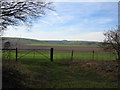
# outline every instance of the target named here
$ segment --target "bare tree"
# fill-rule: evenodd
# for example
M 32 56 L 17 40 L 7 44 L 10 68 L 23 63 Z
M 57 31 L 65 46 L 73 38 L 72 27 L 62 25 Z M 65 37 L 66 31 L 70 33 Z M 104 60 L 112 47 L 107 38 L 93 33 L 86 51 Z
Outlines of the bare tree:
M 114 30 L 106 31 L 108 32 L 104 33 L 105 39 L 103 45 L 105 49 L 109 49 L 116 52 L 118 58 L 116 59 L 119 60 L 120 60 L 120 28 L 118 28 L 120 27 L 116 28 Z
M 7 29 L 7 26 L 12 25 L 18 26 L 19 25 L 22 23 L 29 25 L 31 24 L 33 19 L 40 17 L 44 15 L 45 15 L 47 10 L 53 10 L 53 7 L 52 2 L 45 0 L 37 0 L 39 1 L 35 0 L 15 0 L 17 1 L 13 0 L 0 0 L 0 32 L 5 31 L 3 30 Z

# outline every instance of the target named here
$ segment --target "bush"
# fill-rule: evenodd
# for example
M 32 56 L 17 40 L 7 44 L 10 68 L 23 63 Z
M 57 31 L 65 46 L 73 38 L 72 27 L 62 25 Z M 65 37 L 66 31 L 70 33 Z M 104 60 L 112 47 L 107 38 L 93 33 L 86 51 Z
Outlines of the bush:
M 20 63 L 12 61 L 13 62 L 5 60 L 3 63 L 2 72 L 2 83 L 3 87 L 2 85 L 3 89 L 6 88 L 25 88 L 26 87 L 26 83 L 24 82 L 26 82 L 27 74 L 25 74 L 22 70 L 23 67 L 22 66 Z

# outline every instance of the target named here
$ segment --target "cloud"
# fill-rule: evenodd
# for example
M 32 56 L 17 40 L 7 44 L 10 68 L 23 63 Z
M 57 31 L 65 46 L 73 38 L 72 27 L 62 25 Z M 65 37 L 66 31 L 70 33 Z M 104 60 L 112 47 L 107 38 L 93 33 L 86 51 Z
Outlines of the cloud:
M 100 24 L 105 24 L 109 23 L 113 21 L 113 19 L 109 18 L 101 18 L 103 19 L 99 19 L 96 21 Z
M 56 16 L 53 18 L 52 19 L 57 19 L 54 21 L 57 21 L 52 23 L 57 23 L 59 20 L 59 23 L 64 23 L 69 22 L 75 18 L 74 16 L 65 14 L 66 15 L 63 15 L 54 11 L 51 11 L 51 15 L 52 13 L 51 17 Z M 49 18 L 48 19 L 49 21 Z M 52 21 L 53 21 L 54 20 L 52 20 Z M 50 19 L 50 20 L 51 20 L 51 19 Z
M 7 30 L 5 36 L 8 37 L 16 37 L 29 38 L 41 40 L 78 40 L 93 41 L 103 41 L 104 37 L 103 36 L 103 32 L 84 32 L 81 28 L 81 30 L 83 33 L 78 32 L 78 29 L 80 32 L 80 30 L 77 26 L 75 29 L 72 25 L 71 27 L 62 27 L 60 28 L 56 31 L 49 31 L 51 32 L 41 30 L 33 31 L 32 32 L 25 30 L 25 27 L 19 27 L 19 29 L 17 30 L 10 28 L 9 28 L 8 32 Z
M 44 31 L 33 32 L 25 31 L 24 30 L 20 31 L 21 30 L 17 31 L 9 30 L 8 33 L 10 34 L 5 36 L 8 37 L 6 36 L 11 37 L 16 37 L 29 38 L 41 40 L 77 40 L 81 41 L 79 40 L 86 41 L 103 41 L 104 39 L 103 32 L 90 32 L 77 35 L 73 34 L 74 35 L 67 35 L 68 31 L 62 32 L 64 31 L 53 32 L 49 33 Z
M 41 22 L 47 24 L 52 25 L 50 22 L 42 20 L 40 20 Z
M 103 41 L 105 37 L 104 38 L 103 32 L 86 32 L 88 33 L 84 33 L 76 36 L 68 37 L 69 39 L 67 40 L 76 40 L 89 41 Z
M 18 37 L 31 38 L 35 39 L 44 40 L 65 40 L 63 39 L 70 40 L 78 40 L 97 41 L 101 41 L 104 39 L 103 35 L 103 31 L 108 29 L 118 22 L 116 21 L 115 20 L 115 16 L 117 19 L 116 13 L 115 15 L 116 10 L 113 10 L 116 8 L 114 8 L 116 4 L 106 3 L 57 3 L 56 7 L 56 12 L 52 11 L 45 17 L 44 18 L 40 18 L 37 22 L 34 23 L 33 27 L 31 27 L 30 31 L 26 30 L 28 28 L 25 26 L 20 26 L 16 29 L 9 27 L 8 31 L 4 32 L 7 33 L 3 36 Z M 100 13 L 104 11 L 104 10 L 108 12 Z M 111 14 L 110 13 L 111 11 L 115 13 Z M 114 9 L 111 9 L 112 8 Z
M 56 5 L 56 11 L 50 11 L 49 15 L 45 18 L 44 18 L 47 23 L 49 22 L 51 25 L 62 24 L 70 23 L 74 22 L 79 23 L 86 23 L 84 22 L 89 23 L 89 22 L 92 23 L 105 24 L 111 22 L 112 22 L 112 18 L 115 19 L 111 16 L 113 16 L 115 12 L 115 10 L 110 9 L 113 8 L 114 8 L 112 4 L 108 3 L 95 3 L 97 2 L 92 3 L 88 2 L 90 3 L 58 3 L 54 4 Z M 112 15 L 108 15 L 108 17 L 106 17 L 106 14 L 110 14 L 110 12 L 114 13 Z M 106 5 L 105 6 L 105 7 L 102 6 Z M 93 15 L 96 14 L 96 16 Z M 107 12 L 104 11 L 109 11 Z M 100 16 L 101 15 L 103 16 Z
M 55 11 L 51 11 L 51 14 L 57 18 L 61 23 L 63 20 L 60 15 L 56 12 Z
M 95 25 L 96 24 L 101 25 L 99 24 L 103 25 L 101 24 L 106 24 L 110 23 L 114 21 L 112 18 L 106 18 L 102 17 L 104 18 L 87 18 L 83 19 L 83 22 L 81 23 L 86 24 Z

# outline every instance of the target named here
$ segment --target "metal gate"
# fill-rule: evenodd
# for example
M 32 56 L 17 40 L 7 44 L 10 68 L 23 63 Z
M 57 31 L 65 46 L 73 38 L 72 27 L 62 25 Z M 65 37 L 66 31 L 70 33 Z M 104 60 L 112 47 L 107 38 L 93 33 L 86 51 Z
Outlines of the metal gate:
M 39 58 L 43 57 L 51 61 L 53 61 L 53 48 L 47 49 L 21 49 L 15 48 L 17 49 L 2 49 L 3 53 L 3 59 L 12 59 L 12 57 L 15 57 L 16 61 L 17 61 L 23 58 L 31 58 L 35 59 L 37 57 L 38 58 L 39 56 Z

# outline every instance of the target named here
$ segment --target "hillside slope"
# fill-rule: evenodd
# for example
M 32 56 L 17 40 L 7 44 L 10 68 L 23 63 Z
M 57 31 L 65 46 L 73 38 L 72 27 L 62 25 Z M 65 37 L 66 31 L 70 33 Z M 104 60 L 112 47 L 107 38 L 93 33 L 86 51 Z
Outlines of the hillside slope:
M 39 40 L 32 39 L 22 38 L 16 38 L 6 37 L 2 37 L 2 39 L 3 43 L 8 41 L 12 43 L 13 44 L 56 44 L 69 45 L 96 45 L 100 44 L 100 42 L 86 41 L 69 41 L 65 40 L 59 41 L 61 40 L 56 41 L 58 40 L 54 41 L 56 40 L 50 40 L 52 41 L 48 40 L 49 41 L 45 40 L 47 41 Z

